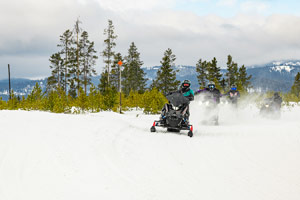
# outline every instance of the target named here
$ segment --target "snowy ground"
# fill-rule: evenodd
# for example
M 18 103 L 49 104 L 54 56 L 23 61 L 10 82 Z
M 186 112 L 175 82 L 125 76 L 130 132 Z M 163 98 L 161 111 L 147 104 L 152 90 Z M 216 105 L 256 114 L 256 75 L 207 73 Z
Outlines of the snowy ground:
M 260 200 L 300 200 L 300 107 L 284 109 L 280 120 L 271 120 L 263 119 L 258 116 L 258 109 L 253 105 L 234 114 L 225 109 L 220 109 L 220 126 L 201 125 L 202 116 L 197 101 L 191 105 L 191 122 L 194 126 L 194 138 L 189 138 L 186 134 L 168 133 L 162 129 L 155 133 L 150 133 L 150 126 L 158 116 L 144 115 L 139 112 L 129 112 L 123 115 L 110 112 L 103 112 L 95 114 L 77 115 L 56 114 L 43 112 L 9 111 L 0 111 L 0 200 L 97 200 L 101 199 L 144 200 Z

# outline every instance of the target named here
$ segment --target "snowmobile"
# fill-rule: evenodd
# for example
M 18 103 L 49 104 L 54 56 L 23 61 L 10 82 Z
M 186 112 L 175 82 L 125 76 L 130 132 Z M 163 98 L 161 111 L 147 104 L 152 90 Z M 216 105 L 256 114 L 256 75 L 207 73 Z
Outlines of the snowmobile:
M 218 114 L 218 104 L 216 100 L 214 98 L 212 94 L 208 93 L 206 94 L 204 94 L 203 98 L 200 102 L 199 100 L 199 105 L 204 107 L 204 113 L 208 120 L 203 120 L 203 123 L 206 124 L 210 124 L 217 125 L 219 124 L 218 119 L 219 119 Z
M 167 128 L 167 131 L 172 132 L 179 132 L 182 130 L 188 130 L 188 136 L 191 137 L 193 136 L 193 126 L 188 122 L 187 117 L 187 111 L 189 102 L 188 98 L 184 97 L 181 93 L 176 92 L 166 96 L 170 104 L 166 104 L 165 107 L 166 111 L 163 119 L 158 120 L 154 121 L 154 122 L 150 130 L 152 132 L 156 132 L 156 128 L 154 127 L 160 127 Z
M 223 96 L 223 97 L 220 98 L 220 104 L 223 105 L 227 105 L 231 103 L 228 98 Z
M 272 98 L 267 98 L 266 100 L 265 98 L 260 109 L 260 115 L 263 117 L 269 118 L 276 119 L 280 118 L 281 115 L 280 110 L 280 105 L 279 105 L 275 102 L 274 102 Z

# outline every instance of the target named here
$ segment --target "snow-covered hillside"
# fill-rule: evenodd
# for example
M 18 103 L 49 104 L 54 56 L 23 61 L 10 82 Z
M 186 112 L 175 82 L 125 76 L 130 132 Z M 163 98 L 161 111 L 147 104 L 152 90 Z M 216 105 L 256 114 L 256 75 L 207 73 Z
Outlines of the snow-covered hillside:
M 271 120 L 263 119 L 258 116 L 258 109 L 253 105 L 241 110 L 237 113 L 232 113 L 226 108 L 220 109 L 220 126 L 201 125 L 200 121 L 204 118 L 197 102 L 193 102 L 191 106 L 191 122 L 194 126 L 194 137 L 190 138 L 186 134 L 168 133 L 162 129 L 155 133 L 150 133 L 150 128 L 157 115 L 145 115 L 138 111 L 127 112 L 123 115 L 111 112 L 103 112 L 95 114 L 77 115 L 55 114 L 45 112 L 9 111 L 0 111 L 0 200 L 97 200 L 101 199 L 144 200 L 200 200 L 300 200 L 300 107 L 284 108 L 281 120 Z

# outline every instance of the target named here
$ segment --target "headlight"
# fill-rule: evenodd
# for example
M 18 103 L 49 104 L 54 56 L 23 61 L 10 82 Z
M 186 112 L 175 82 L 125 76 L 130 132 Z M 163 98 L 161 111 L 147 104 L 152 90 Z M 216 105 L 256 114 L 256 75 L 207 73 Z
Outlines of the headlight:
M 270 106 L 268 104 L 264 106 L 268 108 Z
M 208 106 L 209 105 L 209 101 L 205 102 L 206 105 Z
M 179 107 L 177 107 L 173 106 L 174 110 L 179 110 Z

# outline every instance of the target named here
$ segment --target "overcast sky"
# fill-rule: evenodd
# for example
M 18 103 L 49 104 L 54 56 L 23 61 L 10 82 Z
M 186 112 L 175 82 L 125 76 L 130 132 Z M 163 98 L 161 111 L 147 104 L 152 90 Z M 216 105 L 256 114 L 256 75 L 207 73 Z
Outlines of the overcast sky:
M 131 42 L 135 42 L 145 67 L 159 65 L 164 52 L 167 48 L 171 48 L 177 58 L 175 64 L 180 65 L 195 65 L 199 59 L 210 60 L 216 56 L 219 65 L 224 69 L 228 53 L 232 55 L 235 62 L 249 66 L 256 64 L 260 64 L 275 60 L 292 59 L 300 59 L 300 2 L 295 0 L 165 0 L 8 0 L 0 0 L 0 79 L 7 78 L 7 64 L 11 64 L 12 72 L 12 77 L 19 77 L 34 78 L 50 76 L 49 57 L 59 51 L 57 45 L 61 34 L 68 29 L 72 29 L 78 16 L 82 22 L 82 28 L 88 32 L 91 40 L 95 42 L 98 53 L 104 49 L 104 37 L 103 32 L 107 25 L 108 18 L 114 22 L 115 32 L 118 36 L 115 50 L 125 56 Z M 99 74 L 103 67 L 101 56 L 95 68 Z

